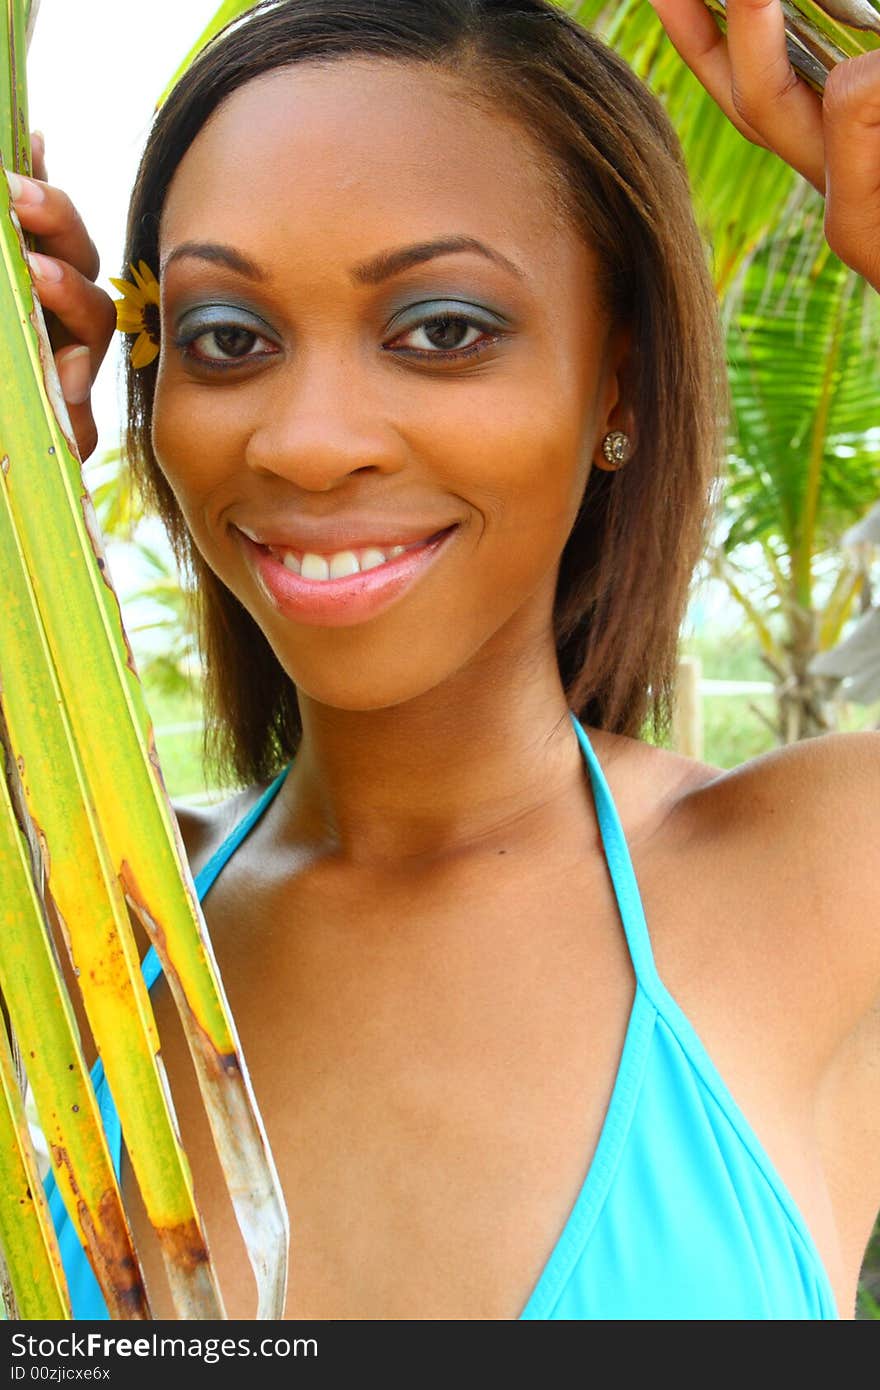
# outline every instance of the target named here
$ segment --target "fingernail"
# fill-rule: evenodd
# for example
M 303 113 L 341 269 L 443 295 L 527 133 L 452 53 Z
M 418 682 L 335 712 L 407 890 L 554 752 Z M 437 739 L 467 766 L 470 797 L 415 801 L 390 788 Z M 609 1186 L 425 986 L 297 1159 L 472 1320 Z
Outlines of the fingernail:
M 11 171 L 7 171 L 7 179 L 9 184 L 12 201 L 17 204 L 24 205 L 34 205 L 42 203 L 45 198 L 45 192 L 42 186 L 34 180 Z
M 85 346 L 76 346 L 60 350 L 56 358 L 56 363 L 64 397 L 68 404 L 77 405 L 84 403 L 89 397 L 92 385 L 91 374 L 91 357 L 89 348 Z
M 28 252 L 27 258 L 36 279 L 51 282 L 59 282 L 63 277 L 63 270 L 57 261 L 40 253 Z

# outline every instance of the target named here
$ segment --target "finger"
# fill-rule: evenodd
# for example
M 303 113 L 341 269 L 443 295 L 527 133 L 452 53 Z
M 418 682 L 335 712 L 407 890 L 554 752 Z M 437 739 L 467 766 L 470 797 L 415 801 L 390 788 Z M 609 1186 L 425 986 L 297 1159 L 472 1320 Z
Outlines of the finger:
M 829 173 L 826 212 L 826 232 L 833 249 L 847 263 L 860 270 L 876 287 L 880 288 L 880 52 L 871 52 L 838 65 L 829 74 L 824 93 L 825 137 Z
M 790 62 L 786 45 L 785 18 L 780 0 L 727 0 L 727 48 L 731 67 L 733 103 L 745 121 L 758 132 L 764 141 L 820 191 L 825 193 L 825 159 L 822 100 L 795 72 Z
M 753 143 L 764 145 L 764 141 L 737 109 L 733 97 L 733 78 L 727 46 L 724 36 L 702 0 L 648 0 L 658 16 L 671 43 L 708 93 L 742 134 Z
M 57 371 L 81 458 L 83 462 L 94 450 L 98 441 L 98 434 L 91 407 L 90 397 L 93 380 L 90 349 L 84 345 L 72 345 L 59 350 L 55 356 Z
M 100 262 L 97 251 L 76 209 L 67 194 L 44 182 L 7 171 L 7 176 L 16 213 L 23 229 L 38 237 L 41 252 L 69 263 L 81 274 L 92 280 L 97 277 Z
M 775 151 L 823 193 L 825 188 L 821 104 L 820 98 L 798 79 L 787 57 L 783 12 L 778 0 L 728 0 L 726 40 L 702 0 L 650 0 L 675 48 L 737 129 L 753 143 Z
M 63 394 L 68 406 L 82 405 L 89 399 L 93 382 L 91 355 L 89 346 L 76 344 L 63 347 L 56 352 L 55 357 L 56 367 Z
M 68 341 L 89 347 L 93 379 L 112 339 L 116 323 L 115 304 L 105 292 L 69 265 L 40 253 L 32 253 L 28 255 L 34 286 L 44 310 L 53 315 L 61 326 Z
M 833 165 L 838 196 L 852 202 L 880 197 L 880 52 L 871 52 L 838 65 L 829 74 L 825 91 L 826 140 L 829 154 L 829 165 Z
M 787 46 L 786 17 L 780 0 L 727 0 L 727 38 L 737 107 L 784 158 L 824 192 L 824 146 L 821 96 L 801 79 L 791 63 Z
M 42 132 L 38 130 L 33 130 L 30 137 L 31 141 L 31 162 L 33 175 L 39 180 L 48 181 L 48 174 L 45 159 L 45 138 Z
M 91 455 L 97 446 L 98 440 L 98 433 L 91 410 L 90 404 L 79 406 L 69 406 L 68 411 L 80 459 L 84 463 Z

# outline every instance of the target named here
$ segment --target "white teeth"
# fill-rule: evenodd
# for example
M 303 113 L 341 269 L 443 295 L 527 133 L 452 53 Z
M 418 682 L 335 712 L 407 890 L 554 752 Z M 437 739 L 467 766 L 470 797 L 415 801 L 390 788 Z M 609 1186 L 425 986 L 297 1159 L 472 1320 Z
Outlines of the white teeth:
M 301 573 L 302 577 L 313 580 L 327 580 L 330 576 L 330 567 L 326 559 L 322 556 L 308 552 L 303 555 L 301 567 Z
M 362 551 L 360 562 L 360 567 L 363 572 L 385 563 L 386 557 L 383 551 L 377 548 L 369 548 Z
M 350 576 L 360 571 L 357 554 L 350 550 L 336 553 L 329 560 L 329 578 L 334 579 Z
M 323 581 L 347 577 L 373 569 L 416 547 L 397 544 L 385 550 L 373 545 L 358 551 L 348 549 L 329 555 L 321 555 L 314 552 L 303 553 L 301 560 L 295 552 L 272 547 L 273 553 L 287 569 L 309 580 Z

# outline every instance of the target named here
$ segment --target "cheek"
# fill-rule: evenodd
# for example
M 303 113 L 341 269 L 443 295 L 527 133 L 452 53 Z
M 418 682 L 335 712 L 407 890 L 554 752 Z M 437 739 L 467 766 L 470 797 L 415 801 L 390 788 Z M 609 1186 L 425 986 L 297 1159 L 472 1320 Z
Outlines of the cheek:
M 230 472 L 230 437 L 217 418 L 217 412 L 203 411 L 193 392 L 164 389 L 160 373 L 154 404 L 151 437 L 155 457 L 176 498 L 182 513 L 200 549 L 204 554 L 206 541 L 204 517 L 208 501 Z
M 505 417 L 505 428 L 483 442 L 484 478 L 471 492 L 471 499 L 484 518 L 487 541 L 494 536 L 504 548 L 504 567 L 509 585 L 515 586 L 546 573 L 558 559 L 576 519 L 590 470 L 590 438 L 580 411 L 572 408 L 572 402 L 555 399 L 551 393 Z
M 586 321 L 559 313 L 554 318 L 554 331 L 545 333 L 528 356 L 528 369 L 518 373 L 514 389 L 509 389 L 494 410 L 477 417 L 487 420 L 480 443 L 487 479 L 491 479 L 496 468 L 499 486 L 487 485 L 477 504 L 485 507 L 488 522 L 505 541 L 516 544 L 516 553 L 507 558 L 511 579 L 554 567 L 574 526 L 590 474 L 605 383 L 603 333 Z

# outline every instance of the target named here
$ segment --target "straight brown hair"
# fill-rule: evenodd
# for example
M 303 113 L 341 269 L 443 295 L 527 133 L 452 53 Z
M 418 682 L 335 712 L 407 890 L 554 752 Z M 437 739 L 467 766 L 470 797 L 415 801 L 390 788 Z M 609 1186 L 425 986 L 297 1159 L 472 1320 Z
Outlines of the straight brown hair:
M 158 265 L 159 224 L 167 188 L 184 153 L 214 110 L 241 85 L 266 72 L 300 63 L 368 56 L 447 69 L 467 85 L 468 95 L 519 121 L 542 147 L 563 191 L 566 212 L 598 256 L 606 301 L 615 321 L 630 326 L 633 346 L 626 390 L 637 427 L 636 450 L 617 473 L 593 469 L 560 565 L 554 613 L 557 659 L 569 706 L 589 726 L 638 737 L 647 728 L 662 739 L 671 717 L 680 630 L 693 572 L 706 543 L 725 409 L 723 358 L 717 306 L 678 139 L 658 101 L 615 53 L 550 2 L 524 0 L 265 0 L 217 36 L 196 59 L 156 116 L 142 159 L 130 208 L 124 263 Z M 295 753 L 302 732 L 295 688 L 254 619 L 209 568 L 194 545 L 150 443 L 157 366 L 138 369 L 126 366 L 128 410 L 126 453 L 146 498 L 159 511 L 194 598 L 204 669 L 207 762 L 219 782 L 248 784 L 272 777 Z

